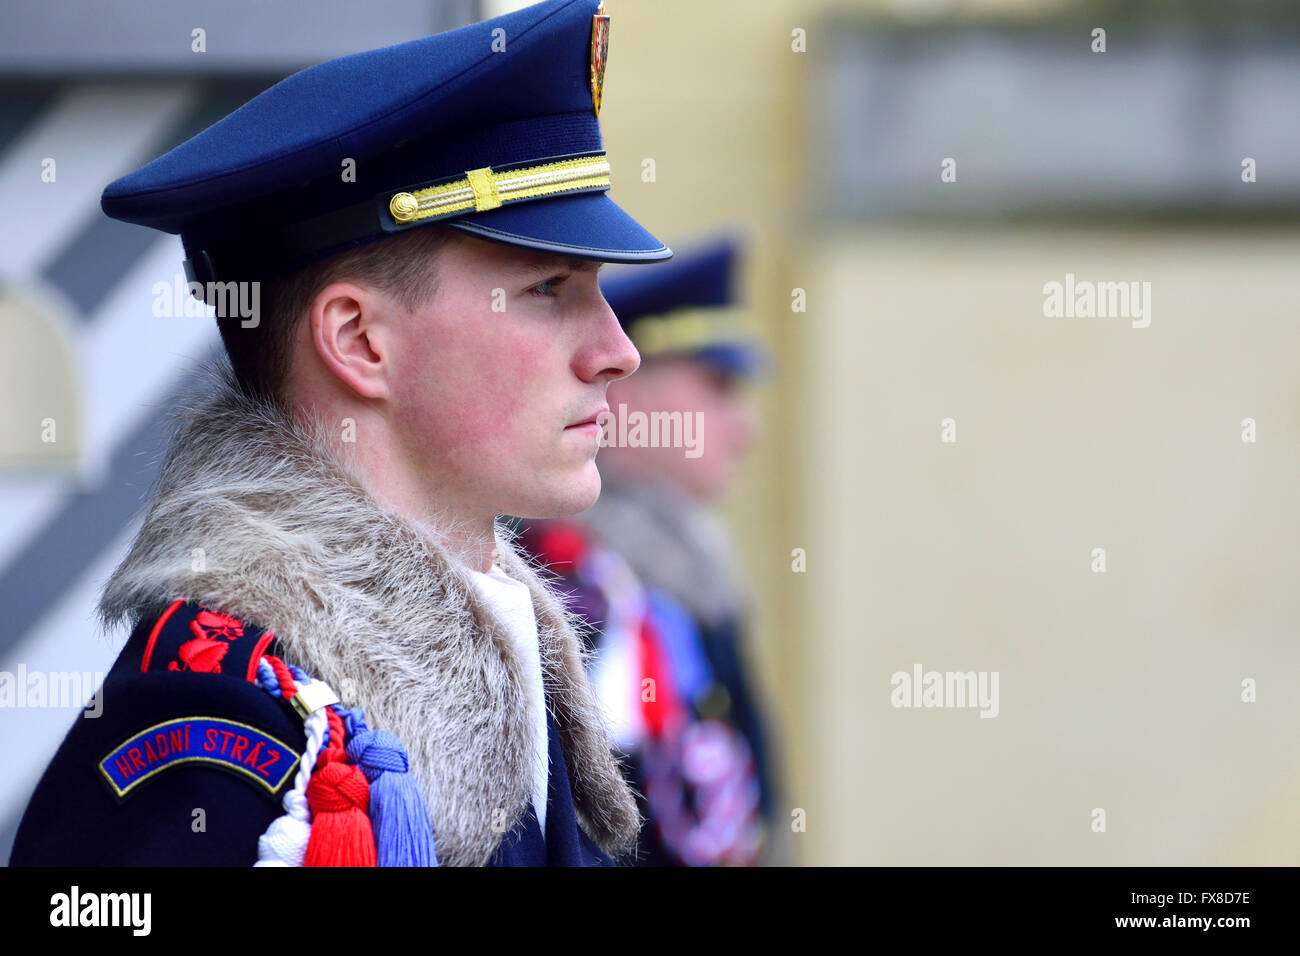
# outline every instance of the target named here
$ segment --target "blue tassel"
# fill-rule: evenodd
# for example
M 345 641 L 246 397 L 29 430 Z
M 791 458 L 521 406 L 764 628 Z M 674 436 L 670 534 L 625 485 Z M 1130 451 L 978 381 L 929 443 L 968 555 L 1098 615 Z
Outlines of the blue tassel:
M 359 766 L 370 784 L 370 817 L 377 850 L 377 865 L 412 867 L 438 866 L 433 830 L 419 783 L 410 775 L 408 758 L 396 736 L 384 730 L 364 730 L 351 738 L 346 748 L 350 761 Z

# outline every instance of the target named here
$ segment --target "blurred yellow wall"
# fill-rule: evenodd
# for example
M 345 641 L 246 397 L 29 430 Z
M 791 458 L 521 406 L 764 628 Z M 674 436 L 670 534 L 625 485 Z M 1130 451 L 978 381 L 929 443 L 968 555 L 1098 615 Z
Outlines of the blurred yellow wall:
M 1300 665 L 1292 624 L 1300 613 L 1297 488 L 1300 471 L 1300 335 L 1291 276 L 1300 234 L 1183 228 L 1083 231 L 1035 228 L 862 232 L 824 238 L 806 250 L 800 265 L 812 291 L 804 329 L 814 348 L 798 404 L 813 427 L 792 453 L 810 548 L 805 607 L 814 650 L 805 664 L 811 737 L 813 793 L 833 828 L 808 832 L 813 858 L 825 862 L 1184 865 L 1298 860 L 1295 826 L 1259 834 L 1258 815 L 1295 819 L 1299 698 L 1290 677 Z M 895 709 L 889 702 L 889 676 L 918 662 L 927 669 L 1000 672 L 1000 714 L 983 720 L 974 711 Z M 1070 272 L 1083 277 L 1151 282 L 1151 326 L 1136 329 L 1127 318 L 1044 318 L 1042 285 Z M 1099 806 L 1107 813 L 1107 833 L 1092 833 L 1089 813 Z M 957 442 L 940 442 L 940 422 L 955 419 Z M 1245 677 L 1258 682 L 1258 702 L 1240 700 Z M 1244 418 L 1258 422 L 1258 442 L 1241 441 Z M 1107 571 L 1094 574 L 1092 548 L 1106 548 Z

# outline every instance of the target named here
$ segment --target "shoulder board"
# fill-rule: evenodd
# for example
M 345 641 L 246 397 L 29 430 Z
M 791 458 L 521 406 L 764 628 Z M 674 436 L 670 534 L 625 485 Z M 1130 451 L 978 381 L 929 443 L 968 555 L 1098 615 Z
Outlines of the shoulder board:
M 179 598 L 167 608 L 153 625 L 143 652 L 140 673 L 167 672 L 207 673 L 233 676 L 255 684 L 258 663 L 274 639 L 273 632 Z

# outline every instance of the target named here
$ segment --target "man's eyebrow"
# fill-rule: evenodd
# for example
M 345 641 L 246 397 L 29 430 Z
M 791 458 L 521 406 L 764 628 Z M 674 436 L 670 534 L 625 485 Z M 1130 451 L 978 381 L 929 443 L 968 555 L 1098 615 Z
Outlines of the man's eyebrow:
M 553 274 L 557 271 L 567 269 L 571 271 L 598 271 L 605 263 L 593 260 L 574 257 L 561 257 L 557 256 L 542 261 L 523 264 L 515 267 L 511 270 L 520 275 L 538 275 Z

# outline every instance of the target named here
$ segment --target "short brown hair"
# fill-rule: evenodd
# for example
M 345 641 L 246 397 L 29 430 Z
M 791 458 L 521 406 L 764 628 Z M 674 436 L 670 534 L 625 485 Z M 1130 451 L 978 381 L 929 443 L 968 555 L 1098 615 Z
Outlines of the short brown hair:
M 434 224 L 351 249 L 287 275 L 262 281 L 260 299 L 261 319 L 255 327 L 244 328 L 238 316 L 217 319 L 219 331 L 239 383 L 249 395 L 287 408 L 286 387 L 288 383 L 294 338 L 316 295 L 330 283 L 347 278 L 393 296 L 403 307 L 413 310 L 427 302 L 435 288 L 437 253 L 451 235 L 452 229 Z

